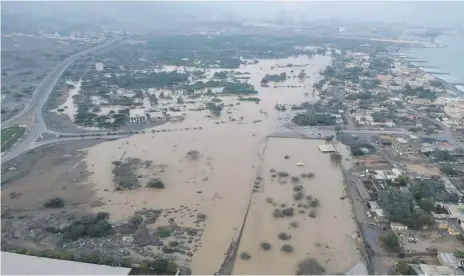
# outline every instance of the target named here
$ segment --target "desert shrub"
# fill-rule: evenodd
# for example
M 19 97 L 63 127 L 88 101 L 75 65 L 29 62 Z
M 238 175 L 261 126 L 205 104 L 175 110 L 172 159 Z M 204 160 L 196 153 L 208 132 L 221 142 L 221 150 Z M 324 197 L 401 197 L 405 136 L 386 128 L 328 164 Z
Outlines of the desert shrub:
M 193 160 L 195 160 L 199 158 L 200 156 L 200 155 L 199 151 L 195 150 L 193 150 L 188 152 L 187 153 L 187 157 L 188 157 Z
M 298 269 L 296 273 L 296 275 L 321 275 L 326 274 L 325 272 L 325 268 L 320 265 L 317 260 L 312 258 L 309 258 L 302 261 L 298 264 Z
M 102 212 L 102 214 L 92 215 L 85 216 L 78 219 L 73 220 L 70 225 L 66 226 L 62 231 L 64 239 L 76 240 L 82 237 L 88 236 L 93 237 L 101 237 L 106 236 L 113 233 L 114 231 L 111 225 L 107 219 L 107 215 Z
M 299 226 L 299 224 L 295 221 L 294 221 L 290 223 L 290 226 L 294 228 L 298 228 Z
M 314 198 L 310 195 L 308 195 L 307 194 L 306 199 L 310 201 L 311 200 Z
M 197 219 L 200 220 L 206 220 L 207 217 L 208 216 L 202 213 L 200 213 L 197 215 Z
M 278 172 L 277 175 L 280 177 L 287 177 L 290 175 L 286 172 L 280 171 L 282 172 Z
M 294 197 L 294 200 L 302 200 L 304 196 L 304 193 L 300 191 L 296 193 L 295 193 L 293 197 Z
M 275 209 L 273 213 L 274 218 L 283 218 L 284 216 L 284 215 L 281 210 L 277 209 Z
M 272 247 L 270 243 L 266 242 L 261 242 L 261 248 L 266 251 L 270 250 Z
M 179 245 L 179 242 L 177 241 L 173 241 L 169 242 L 169 244 L 170 247 L 175 247 Z
M 97 215 L 97 219 L 99 220 L 108 219 L 110 216 L 111 215 L 107 212 L 98 212 Z
M 303 186 L 302 185 L 298 185 L 293 187 L 293 191 L 298 192 L 303 190 Z
M 273 173 L 277 171 L 275 169 L 271 169 L 270 172 Z
M 165 246 L 163 246 L 162 251 L 167 254 L 174 253 L 175 250 L 172 248 Z
M 291 179 L 291 181 L 295 183 L 299 182 L 299 177 L 295 176 L 292 176 Z
M 307 178 L 312 178 L 316 175 L 314 173 L 310 172 L 306 174 Z
M 269 197 L 267 199 L 266 197 L 266 202 L 272 204 L 274 203 L 273 199 Z
M 154 179 L 152 179 L 147 183 L 146 187 L 150 188 L 163 189 L 165 188 L 165 186 L 163 182 L 158 178 Z
M 312 207 L 318 207 L 320 204 L 318 199 L 313 199 L 310 204 Z
M 44 207 L 47 208 L 61 208 L 65 206 L 64 201 L 63 199 L 59 197 L 49 199 L 47 202 L 44 203 Z
M 243 260 L 247 260 L 251 259 L 251 255 L 250 254 L 246 252 L 242 252 L 240 255 L 240 258 Z
M 316 210 L 311 210 L 309 214 L 309 217 L 314 218 L 315 218 L 317 214 Z
M 284 244 L 283 246 L 282 244 L 281 251 L 286 253 L 290 253 L 294 252 L 294 250 L 293 246 L 286 244 Z
M 283 232 L 281 232 L 278 236 L 279 239 L 282 240 L 287 240 L 291 239 L 291 235 L 287 233 Z
M 282 214 L 285 216 L 292 216 L 294 215 L 294 211 L 293 208 L 289 207 L 291 208 L 286 208 L 282 210 Z
M 119 166 L 122 162 L 119 160 L 114 160 L 116 161 L 112 161 L 112 164 L 116 166 Z

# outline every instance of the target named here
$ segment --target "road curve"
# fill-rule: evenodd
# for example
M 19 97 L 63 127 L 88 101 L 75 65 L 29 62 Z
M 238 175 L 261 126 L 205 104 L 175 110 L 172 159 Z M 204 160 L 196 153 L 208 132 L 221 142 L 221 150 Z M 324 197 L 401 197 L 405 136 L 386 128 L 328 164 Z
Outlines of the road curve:
M 53 88 L 56 83 L 67 68 L 77 59 L 82 56 L 103 48 L 109 45 L 110 43 L 99 45 L 71 55 L 54 67 L 37 87 L 34 91 L 32 95 L 31 101 L 20 111 L 16 114 L 10 118 L 2 122 L 2 126 L 8 125 L 10 124 L 28 112 L 33 106 L 37 106 L 37 102 L 43 97 L 42 93 L 51 87 Z
M 44 81 L 38 86 L 34 92 L 30 103 L 22 110 L 17 114 L 3 123 L 2 127 L 12 123 L 26 113 L 31 109 L 34 111 L 34 120 L 33 125 L 15 145 L 2 156 L 2 163 L 12 159 L 20 155 L 24 152 L 29 150 L 34 145 L 35 141 L 42 133 L 46 133 L 48 129 L 42 116 L 42 109 L 57 82 L 68 67 L 77 59 L 82 56 L 104 48 L 115 42 L 115 40 L 111 40 L 111 41 L 85 50 L 74 54 L 62 61 L 49 73 Z

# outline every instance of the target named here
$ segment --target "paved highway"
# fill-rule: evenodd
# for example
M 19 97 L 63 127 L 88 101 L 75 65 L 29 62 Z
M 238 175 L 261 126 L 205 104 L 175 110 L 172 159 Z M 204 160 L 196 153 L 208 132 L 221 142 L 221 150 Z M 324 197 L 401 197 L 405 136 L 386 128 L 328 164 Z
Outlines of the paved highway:
M 57 82 L 68 67 L 77 59 L 85 55 L 107 47 L 116 41 L 113 41 L 90 48 L 72 55 L 61 62 L 50 72 L 44 80 L 35 90 L 32 97 L 31 102 L 27 105 L 17 114 L 4 122 L 1 127 L 7 126 L 12 124 L 19 118 L 32 109 L 33 111 L 33 124 L 31 128 L 27 130 L 22 139 L 17 142 L 13 147 L 2 156 L 2 163 L 6 162 L 18 156 L 27 151 L 37 147 L 35 142 L 40 135 L 49 132 L 42 115 L 43 107 Z M 54 143 L 51 139 L 49 143 Z M 82 139 L 85 137 L 77 137 Z M 97 137 L 93 137 L 95 140 Z

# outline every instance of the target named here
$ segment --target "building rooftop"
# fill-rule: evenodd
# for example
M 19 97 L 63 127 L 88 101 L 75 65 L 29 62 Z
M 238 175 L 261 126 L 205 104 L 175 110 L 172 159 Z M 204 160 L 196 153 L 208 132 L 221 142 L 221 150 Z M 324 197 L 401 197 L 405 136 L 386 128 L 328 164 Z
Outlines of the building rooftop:
M 333 145 L 327 144 L 322 145 L 318 146 L 318 148 L 321 152 L 325 153 L 326 152 L 335 152 L 336 150 Z
M 400 143 L 407 143 L 408 141 L 406 139 L 399 137 L 397 137 L 396 140 Z
M 67 275 L 71 274 L 76 275 L 128 275 L 131 269 L 132 268 L 115 267 L 85 263 L 53 259 L 24 255 L 1 251 L 1 275 Z
M 395 222 L 391 222 L 390 224 L 391 228 L 398 227 L 407 227 L 407 226 L 401 223 Z
M 137 108 L 139 109 L 130 109 L 129 112 L 129 117 L 145 117 L 145 110 L 141 108 Z
M 423 275 L 455 275 L 454 270 L 445 266 L 439 266 L 433 265 L 421 264 L 417 266 L 413 266 L 418 274 Z

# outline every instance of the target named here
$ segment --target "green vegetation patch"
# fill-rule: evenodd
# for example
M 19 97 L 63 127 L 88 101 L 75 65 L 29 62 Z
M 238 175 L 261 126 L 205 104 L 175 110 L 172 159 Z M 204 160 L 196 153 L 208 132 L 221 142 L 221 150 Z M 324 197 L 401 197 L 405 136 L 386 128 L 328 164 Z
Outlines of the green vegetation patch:
M 3 152 L 7 150 L 20 138 L 21 138 L 25 131 L 25 127 L 16 126 L 12 126 L 14 127 L 9 127 L 1 130 L 1 152 Z

